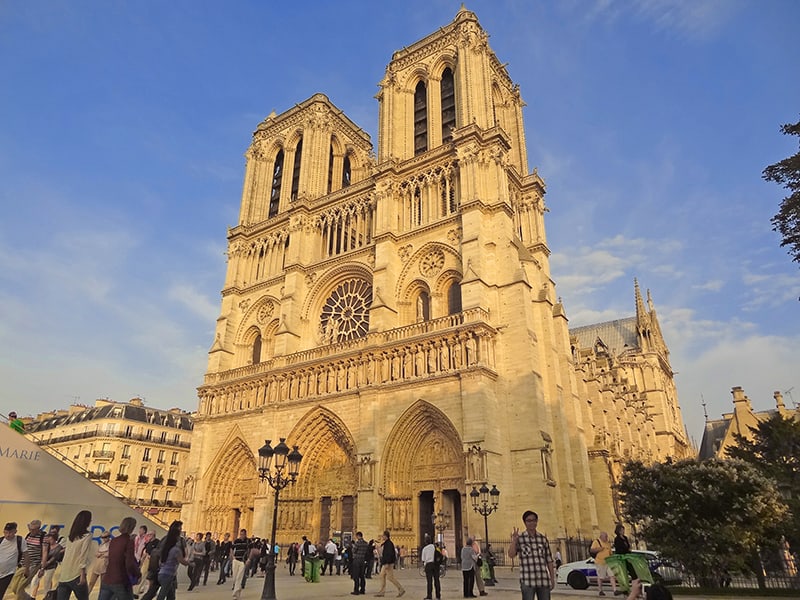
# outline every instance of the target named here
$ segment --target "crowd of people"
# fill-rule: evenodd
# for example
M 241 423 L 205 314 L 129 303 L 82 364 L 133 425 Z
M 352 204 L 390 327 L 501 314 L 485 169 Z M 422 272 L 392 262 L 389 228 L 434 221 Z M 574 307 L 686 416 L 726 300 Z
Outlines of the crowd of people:
M 366 540 L 360 531 L 353 539 L 313 542 L 305 536 L 282 549 L 241 529 L 234 540 L 229 533 L 215 540 L 211 532 L 185 535 L 181 521 L 174 521 L 161 541 L 144 524 L 136 530 L 136 518 L 123 518 L 114 537 L 106 530 L 96 539 L 91 534 L 92 513 L 83 509 L 75 517 L 66 536 L 56 525 L 45 532 L 39 519 L 29 522 L 27 536 L 18 535 L 16 522 L 6 523 L 0 546 L 0 600 L 9 592 L 18 600 L 68 600 L 73 593 L 77 600 L 86 600 L 99 582 L 98 600 L 175 600 L 180 566 L 187 567 L 188 592 L 208 583 L 210 573 L 218 573 L 216 585 L 230 584 L 233 600 L 240 600 L 248 579 L 263 576 L 271 560 L 284 563 L 290 577 L 296 575 L 298 563 L 301 576 L 312 582 L 319 576 L 349 576 L 353 581 L 352 595 L 366 594 L 366 579 L 376 578 L 380 581 L 376 596 L 384 596 L 390 582 L 400 598 L 407 592 L 395 575 L 395 570 L 404 568 L 407 556 L 405 547 L 395 545 L 387 529 L 378 540 Z M 522 518 L 525 529 L 514 528 L 508 550 L 509 558 L 518 558 L 522 600 L 548 600 L 556 582 L 555 563 L 547 538 L 537 530 L 538 514 L 526 510 Z M 480 549 L 476 541 L 468 537 L 458 556 L 463 579 L 463 597 L 470 598 L 485 595 L 484 580 L 494 582 L 493 557 L 490 546 Z M 447 557 L 441 545 L 426 538 L 418 557 L 427 582 L 425 600 L 441 599 L 440 569 Z M 613 547 L 607 535 L 602 532 L 591 548 L 597 565 L 601 596 L 604 579 L 609 581 L 613 591 L 617 591 L 615 581 L 603 566 Z M 620 525 L 613 544 L 614 553 L 623 554 L 631 549 Z M 669 600 L 667 589 L 653 586 L 644 591 L 648 600 Z M 639 582 L 634 580 L 627 600 L 633 600 L 643 593 Z

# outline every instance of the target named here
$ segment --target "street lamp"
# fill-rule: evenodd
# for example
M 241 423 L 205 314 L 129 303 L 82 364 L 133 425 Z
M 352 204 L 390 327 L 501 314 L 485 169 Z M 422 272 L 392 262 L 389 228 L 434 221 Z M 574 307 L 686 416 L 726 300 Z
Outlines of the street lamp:
M 438 533 L 438 540 L 441 544 L 443 541 L 443 532 L 449 528 L 449 519 L 450 515 L 440 510 L 438 513 L 434 514 L 434 526 Z
M 268 556 L 264 585 L 262 591 L 261 600 L 276 600 L 275 581 L 276 559 L 274 550 L 276 542 L 276 535 L 279 495 L 280 491 L 296 481 L 302 456 L 298 450 L 298 446 L 294 446 L 291 452 L 285 442 L 285 438 L 280 438 L 279 444 L 273 449 L 269 440 L 265 440 L 265 445 L 258 450 L 259 458 L 259 480 L 268 483 L 275 491 L 270 550 Z
M 485 481 L 479 490 L 473 486 L 470 496 L 474 511 L 483 516 L 485 528 L 485 538 L 484 543 L 488 545 L 488 516 L 493 512 L 498 511 L 499 498 L 500 492 L 494 483 L 490 491 Z M 486 580 L 486 585 L 494 586 L 494 582 L 491 580 Z

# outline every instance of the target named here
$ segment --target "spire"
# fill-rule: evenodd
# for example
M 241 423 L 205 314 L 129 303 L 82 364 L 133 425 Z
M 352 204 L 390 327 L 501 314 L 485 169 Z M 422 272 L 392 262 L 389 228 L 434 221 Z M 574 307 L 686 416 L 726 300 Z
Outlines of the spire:
M 641 293 L 637 278 L 634 278 L 635 295 L 636 311 L 637 323 L 640 328 L 646 324 L 647 313 Z

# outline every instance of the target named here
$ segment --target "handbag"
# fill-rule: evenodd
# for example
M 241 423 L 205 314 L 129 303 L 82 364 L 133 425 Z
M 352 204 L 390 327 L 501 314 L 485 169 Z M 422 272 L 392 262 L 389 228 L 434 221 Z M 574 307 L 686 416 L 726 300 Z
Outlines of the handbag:
M 483 561 L 481 557 L 478 557 L 476 563 L 478 567 L 482 567 L 483 565 Z

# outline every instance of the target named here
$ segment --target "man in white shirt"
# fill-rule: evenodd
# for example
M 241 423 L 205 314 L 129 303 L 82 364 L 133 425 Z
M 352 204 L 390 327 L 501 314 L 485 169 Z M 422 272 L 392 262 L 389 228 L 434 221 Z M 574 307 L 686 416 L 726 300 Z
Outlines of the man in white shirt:
M 0 599 L 4 596 L 16 570 L 19 562 L 24 556 L 27 549 L 27 545 L 25 541 L 21 536 L 17 536 L 17 523 L 10 522 L 5 525 L 3 538 L 0 541 Z
M 336 543 L 330 538 L 325 546 L 325 550 L 324 563 L 322 570 L 322 575 L 324 575 L 327 568 L 329 576 L 333 574 L 333 571 L 336 554 L 338 549 Z
M 430 542 L 421 550 L 420 559 L 423 564 L 427 583 L 427 591 L 425 600 L 432 600 L 432 592 L 435 586 L 436 600 L 441 598 L 440 575 L 440 566 L 442 559 L 441 551 L 437 549 L 434 543 Z

